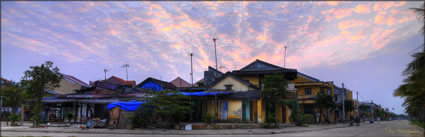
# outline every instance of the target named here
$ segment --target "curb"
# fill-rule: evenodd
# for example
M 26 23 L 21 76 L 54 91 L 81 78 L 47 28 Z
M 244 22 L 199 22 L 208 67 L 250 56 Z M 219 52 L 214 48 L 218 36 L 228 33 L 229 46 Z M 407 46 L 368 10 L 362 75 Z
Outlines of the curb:
M 2 132 L 32 132 L 53 133 L 78 133 L 82 134 L 86 133 L 95 134 L 128 134 L 135 135 L 133 134 L 142 135 L 171 135 L 169 134 L 178 135 L 263 135 L 280 134 L 293 133 L 308 132 L 325 130 L 348 127 L 347 125 L 343 125 L 343 126 L 332 127 L 328 127 L 316 129 L 309 130 L 289 131 L 269 131 L 257 132 L 253 132 L 249 129 L 248 132 L 238 133 L 222 133 L 214 134 L 194 132 L 179 132 L 179 130 L 175 130 L 178 131 L 173 133 L 166 132 L 164 132 L 168 130 L 156 130 L 149 132 L 141 132 L 143 133 L 137 132 L 128 132 L 124 133 L 120 132 L 104 132 L 100 131 L 96 132 L 93 132 L 89 130 L 69 131 L 64 130 L 52 131 L 31 131 L 23 130 L 25 131 L 20 130 L 16 130 L 10 129 L 6 130 L 2 130 Z M 174 131 L 172 130 L 171 130 L 169 131 Z

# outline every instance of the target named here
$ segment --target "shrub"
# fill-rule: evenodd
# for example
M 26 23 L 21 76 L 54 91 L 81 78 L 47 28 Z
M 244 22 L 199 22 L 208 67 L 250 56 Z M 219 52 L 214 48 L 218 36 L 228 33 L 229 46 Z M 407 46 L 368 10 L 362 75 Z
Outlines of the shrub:
M 13 123 L 14 123 L 20 120 L 20 119 L 19 115 L 13 114 L 12 113 L 9 117 L 9 120 Z
M 301 114 L 297 113 L 292 113 L 290 117 L 290 120 L 297 126 L 301 126 L 305 123 L 304 118 Z
M 277 123 L 280 121 L 272 114 L 268 114 L 265 119 L 265 127 L 268 128 L 273 127 L 277 127 L 278 125 Z
M 311 114 L 304 114 L 303 116 L 303 120 L 305 124 L 312 124 L 313 122 L 313 115 Z
M 207 114 L 203 116 L 203 121 L 207 124 L 211 124 L 213 119 L 213 116 L 209 113 L 207 113 Z
M 146 128 L 150 125 L 152 125 L 153 121 L 153 113 L 150 107 L 146 107 L 146 105 L 142 104 L 136 112 L 135 115 L 131 117 L 132 124 L 134 128 L 139 127 Z

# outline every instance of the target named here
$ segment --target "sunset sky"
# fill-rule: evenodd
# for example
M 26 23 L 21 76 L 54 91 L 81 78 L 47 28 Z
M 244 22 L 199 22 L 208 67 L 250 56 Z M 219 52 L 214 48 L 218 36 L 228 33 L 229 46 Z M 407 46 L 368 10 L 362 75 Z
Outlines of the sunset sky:
M 215 67 L 213 37 L 218 38 L 217 45 L 218 64 L 223 72 L 239 69 L 257 59 L 281 66 L 284 64 L 284 46 L 287 46 L 286 67 L 291 68 L 324 81 L 332 81 L 339 86 L 343 82 L 350 90 L 359 91 L 361 101 L 372 101 L 385 107 L 394 108 L 396 113 L 403 113 L 402 99 L 391 96 L 393 92 L 401 83 L 404 77 L 400 74 L 412 59 L 410 55 L 425 41 L 419 31 L 421 25 L 416 16 L 409 8 L 418 7 L 424 2 L 268 2 L 235 2 L 231 1 L 219 2 L 90 2 L 20 2 L 1 2 L 1 61 L 2 77 L 10 80 L 19 81 L 29 66 L 39 65 L 48 60 L 53 61 L 62 73 L 72 75 L 86 82 L 103 79 L 104 75 L 103 69 L 111 70 L 106 74 L 125 78 L 125 70 L 121 66 L 129 63 L 129 80 L 134 80 L 138 83 L 149 77 L 170 81 L 179 76 L 190 83 L 190 58 L 189 53 L 193 52 L 194 81 L 203 78 L 203 73 L 210 65 Z

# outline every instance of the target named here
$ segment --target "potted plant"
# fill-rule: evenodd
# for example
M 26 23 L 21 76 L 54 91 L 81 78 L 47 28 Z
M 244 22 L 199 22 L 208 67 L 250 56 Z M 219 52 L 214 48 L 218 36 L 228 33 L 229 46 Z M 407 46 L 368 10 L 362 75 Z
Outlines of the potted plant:
M 207 113 L 207 114 L 203 116 L 203 121 L 207 124 L 207 128 L 211 128 L 213 126 L 211 126 L 213 118 L 213 116 L 209 113 Z
M 13 114 L 9 116 L 9 120 L 11 121 L 11 126 L 17 126 L 17 123 L 16 122 L 20 120 L 20 117 L 18 115 L 14 114 Z

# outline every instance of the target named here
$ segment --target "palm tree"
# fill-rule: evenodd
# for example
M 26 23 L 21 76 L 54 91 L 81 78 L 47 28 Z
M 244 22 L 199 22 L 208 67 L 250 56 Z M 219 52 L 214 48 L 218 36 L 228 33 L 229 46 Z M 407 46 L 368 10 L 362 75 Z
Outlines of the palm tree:
M 405 70 L 404 69 L 403 75 L 408 77 L 403 81 L 405 83 L 401 85 L 394 91 L 394 96 L 398 96 L 404 98 L 405 100 L 403 104 L 406 108 L 406 112 L 411 116 L 418 118 L 423 122 L 425 121 L 425 100 L 422 98 L 425 98 L 425 46 L 422 52 L 414 53 L 412 56 L 415 59 L 411 63 L 410 62 Z M 422 34 L 425 35 L 424 30 L 425 30 L 425 26 L 424 22 L 425 18 L 424 13 L 425 15 L 425 2 L 421 8 L 410 8 L 418 14 L 418 20 L 424 25 L 421 29 Z
M 125 64 L 121 67 L 126 69 L 126 79 L 128 82 L 128 73 L 127 68 L 131 66 L 129 64 Z

